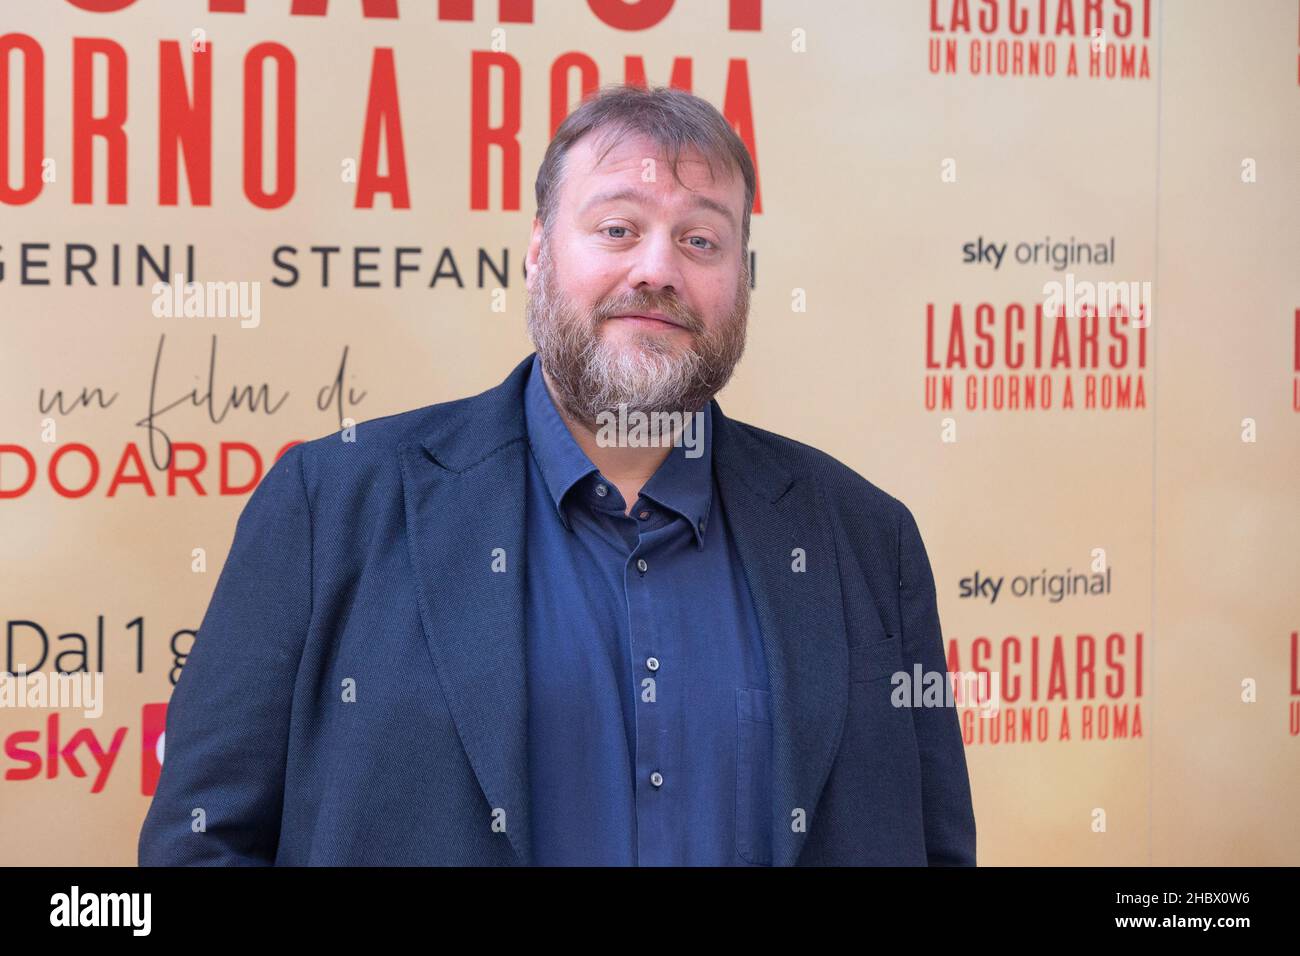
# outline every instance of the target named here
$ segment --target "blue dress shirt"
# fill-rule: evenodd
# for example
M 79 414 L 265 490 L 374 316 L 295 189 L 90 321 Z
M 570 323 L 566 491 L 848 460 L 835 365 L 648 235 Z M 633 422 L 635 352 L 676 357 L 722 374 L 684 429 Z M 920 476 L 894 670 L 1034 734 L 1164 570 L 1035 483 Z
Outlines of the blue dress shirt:
M 685 446 L 675 446 L 646 484 L 629 516 L 622 495 L 581 450 L 555 408 L 535 356 L 525 394 L 528 439 L 526 615 L 529 773 L 534 862 L 541 865 L 728 865 L 771 864 L 771 722 L 768 678 L 758 621 L 716 489 L 712 471 L 711 406 L 704 408 L 703 455 L 691 459 Z

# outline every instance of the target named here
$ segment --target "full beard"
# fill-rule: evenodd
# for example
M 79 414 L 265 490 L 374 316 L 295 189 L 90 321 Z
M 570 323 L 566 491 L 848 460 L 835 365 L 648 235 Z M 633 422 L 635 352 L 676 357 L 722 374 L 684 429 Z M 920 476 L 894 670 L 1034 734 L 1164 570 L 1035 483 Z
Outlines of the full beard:
M 699 411 L 727 384 L 744 351 L 750 296 L 747 262 L 743 266 L 738 292 L 730 315 L 712 331 L 675 297 L 640 291 L 600 302 L 593 309 L 579 309 L 558 289 L 545 240 L 539 250 L 537 291 L 528 297 L 526 312 L 528 330 L 558 400 L 569 417 L 594 429 L 601 413 L 618 413 L 620 406 L 643 413 Z M 600 327 L 614 315 L 653 311 L 665 314 L 692 334 L 692 344 L 683 347 L 656 333 L 633 332 L 620 343 L 605 340 Z

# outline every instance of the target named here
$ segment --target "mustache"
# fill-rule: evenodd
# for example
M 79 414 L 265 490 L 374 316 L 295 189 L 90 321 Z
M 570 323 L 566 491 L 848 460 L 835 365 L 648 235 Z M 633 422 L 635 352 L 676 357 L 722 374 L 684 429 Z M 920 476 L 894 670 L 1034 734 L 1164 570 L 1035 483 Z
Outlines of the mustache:
M 645 294 L 623 298 L 612 302 L 603 303 L 595 312 L 595 326 L 615 316 L 642 313 L 660 313 L 666 316 L 673 322 L 689 332 L 698 333 L 704 331 L 703 323 L 695 312 L 684 305 L 679 299 Z

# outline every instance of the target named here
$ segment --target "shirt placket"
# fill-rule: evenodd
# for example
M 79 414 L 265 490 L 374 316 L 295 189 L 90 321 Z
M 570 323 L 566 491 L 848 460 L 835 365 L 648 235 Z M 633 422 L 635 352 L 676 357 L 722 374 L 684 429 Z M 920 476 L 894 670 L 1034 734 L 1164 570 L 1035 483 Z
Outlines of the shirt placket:
M 675 703 L 681 700 L 681 681 L 675 653 L 665 642 L 670 637 L 658 623 L 665 618 L 660 602 L 672 599 L 660 583 L 666 576 L 656 573 L 656 557 L 662 554 L 662 534 L 657 533 L 672 521 L 659 507 L 640 498 L 632 512 L 640 530 L 637 543 L 625 566 L 625 586 L 629 611 L 630 656 L 632 663 L 636 721 L 635 788 L 638 866 L 676 865 L 671 823 L 683 790 L 674 750 L 669 744 Z

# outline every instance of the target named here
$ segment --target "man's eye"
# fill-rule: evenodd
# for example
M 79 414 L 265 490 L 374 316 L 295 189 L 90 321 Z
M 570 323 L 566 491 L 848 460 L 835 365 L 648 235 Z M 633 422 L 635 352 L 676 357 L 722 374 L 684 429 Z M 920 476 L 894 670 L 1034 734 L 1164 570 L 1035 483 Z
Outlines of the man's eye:
M 712 248 L 714 245 L 711 240 L 701 236 L 694 236 L 689 237 L 688 241 L 693 241 L 698 240 L 706 245 L 697 245 L 696 248 L 705 249 Z
M 624 233 L 627 233 L 628 227 L 615 225 L 615 226 L 604 227 L 601 231 L 604 233 L 608 233 L 612 230 L 620 230 Z M 610 235 L 610 238 L 617 239 L 625 238 L 625 235 Z

